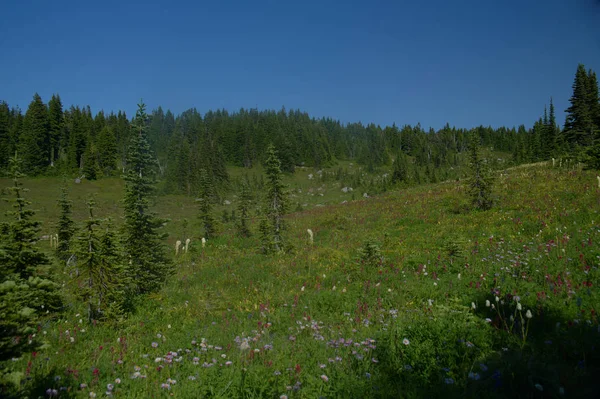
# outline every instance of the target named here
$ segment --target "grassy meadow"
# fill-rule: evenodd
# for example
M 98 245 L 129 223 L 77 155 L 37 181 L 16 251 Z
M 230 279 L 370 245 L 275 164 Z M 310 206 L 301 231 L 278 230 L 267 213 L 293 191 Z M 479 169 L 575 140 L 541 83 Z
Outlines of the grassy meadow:
M 238 198 L 225 192 L 214 212 L 219 221 L 219 236 L 202 247 L 195 198 L 170 195 L 157 197 L 153 210 L 170 220 L 165 227 L 177 271 L 160 293 L 147 297 L 130 318 L 110 325 L 86 323 L 83 308 L 67 291 L 67 309 L 54 320 L 48 320 L 37 332 L 46 342 L 45 349 L 13 360 L 10 367 L 22 373 L 20 397 L 225 398 L 384 398 L 461 397 L 587 398 L 600 397 L 597 377 L 600 373 L 599 276 L 600 252 L 600 187 L 595 173 L 536 164 L 498 171 L 495 186 L 496 205 L 487 213 L 469 210 L 464 179 L 375 193 L 364 187 L 343 193 L 362 172 L 347 162 L 348 177 L 339 177 L 339 167 L 317 171 L 306 167 L 287 177 L 291 205 L 286 236 L 293 249 L 284 255 L 260 255 L 256 220 L 252 222 L 253 238 L 239 238 L 229 218 Z M 116 177 L 69 185 L 76 222 L 86 217 L 85 200 L 89 193 L 96 193 L 97 215 L 120 223 L 123 182 Z M 50 234 L 57 219 L 60 178 L 25 179 L 26 194 L 43 225 L 41 234 Z M 174 242 L 191 238 L 189 252 L 175 255 Z M 231 169 L 232 187 L 247 171 Z M 248 171 L 250 180 L 260 182 L 260 169 Z M 68 284 L 68 276 L 57 266 L 57 280 Z M 38 245 L 49 252 L 49 241 L 41 240 Z M 1 202 L 2 215 L 10 205 Z M 11 185 L 7 179 L 1 179 L 0 186 Z M 307 228 L 315 234 L 311 244 Z

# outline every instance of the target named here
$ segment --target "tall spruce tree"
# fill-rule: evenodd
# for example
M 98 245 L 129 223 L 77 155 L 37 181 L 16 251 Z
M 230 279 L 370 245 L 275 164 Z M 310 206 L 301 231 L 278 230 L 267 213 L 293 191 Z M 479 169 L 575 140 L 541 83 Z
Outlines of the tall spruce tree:
M 103 175 L 110 176 L 116 170 L 118 153 L 116 137 L 113 128 L 105 125 L 100 131 L 97 141 L 97 149 L 98 165 Z
M 476 209 L 483 210 L 487 210 L 491 208 L 493 204 L 492 193 L 493 183 L 493 179 L 490 172 L 481 155 L 479 142 L 480 138 L 478 132 L 472 132 L 469 143 L 469 163 L 471 170 L 471 174 L 468 183 L 468 191 L 473 205 Z
M 76 246 L 78 274 L 76 280 L 76 294 L 82 298 L 86 305 L 89 321 L 100 320 L 106 320 L 116 316 L 121 313 L 125 296 L 126 278 L 120 263 L 119 254 L 116 244 L 116 238 L 111 225 L 107 227 L 103 236 L 97 231 L 101 228 L 102 221 L 94 216 L 95 201 L 91 198 L 87 201 L 89 216 L 84 225 Z
M 265 210 L 265 218 L 261 222 L 260 228 L 263 247 L 263 251 L 267 253 L 274 252 L 280 252 L 284 250 L 284 246 L 283 231 L 285 227 L 283 217 L 288 208 L 287 194 L 282 180 L 283 174 L 281 170 L 281 162 L 277 156 L 274 145 L 270 144 L 267 149 L 265 165 L 265 172 L 267 180 L 266 185 Z
M 212 201 L 214 193 L 214 187 L 208 172 L 204 169 L 200 169 L 200 188 L 199 197 L 197 200 L 199 203 L 199 217 L 202 223 L 204 238 L 209 239 L 214 238 L 216 231 L 215 220 L 212 214 Z
M 50 260 L 36 248 L 41 223 L 32 219 L 35 212 L 27 208 L 29 203 L 23 196 L 24 188 L 21 182 L 22 176 L 20 162 L 16 155 L 10 159 L 10 174 L 14 185 L 7 188 L 13 195 L 13 211 L 6 214 L 13 220 L 0 224 L 0 286 L 0 362 L 16 357 L 20 357 L 22 353 L 36 350 L 41 343 L 38 338 L 32 335 L 43 318 L 60 308 L 61 302 L 58 284 L 51 280 Z M 0 365 L 0 386 L 8 378 L 6 369 Z
M 60 147 L 62 138 L 64 134 L 63 129 L 64 131 L 65 126 L 62 102 L 59 95 L 52 95 L 52 97 L 48 104 L 48 133 L 49 139 L 48 141 L 50 146 L 49 151 L 50 161 L 50 165 L 54 166 L 55 162 L 59 156 L 61 148 Z M 62 149 L 66 151 L 66 148 Z
M 19 151 L 23 160 L 23 169 L 25 173 L 35 175 L 43 172 L 49 164 L 50 155 L 48 150 L 49 136 L 48 111 L 40 96 L 36 93 L 30 104 L 23 120 L 23 125 L 22 132 L 19 138 Z
M 57 224 L 58 236 L 57 248 L 56 249 L 57 257 L 62 261 L 67 261 L 71 255 L 71 241 L 75 232 L 75 224 L 72 218 L 72 202 L 68 197 L 68 187 L 67 189 L 66 178 L 61 187 L 61 195 L 57 205 L 60 207 L 60 216 Z
M 155 170 L 156 162 L 152 155 L 145 133 L 147 124 L 147 115 L 143 102 L 138 104 L 138 108 L 132 128 L 131 140 L 128 153 L 124 178 L 126 185 L 124 201 L 125 220 L 123 235 L 123 245 L 129 265 L 128 275 L 135 285 L 131 293 L 142 294 L 157 291 L 173 271 L 172 264 L 166 255 L 166 250 L 163 241 L 166 235 L 158 232 L 166 221 L 150 211 L 149 200 L 155 191 Z
M 571 106 L 565 110 L 567 114 L 564 127 L 564 132 L 567 141 L 573 148 L 580 147 L 584 147 L 591 144 L 592 140 L 593 123 L 590 108 L 590 97 L 589 78 L 587 73 L 583 64 L 579 64 L 577 70 L 572 88 L 573 88 L 573 93 L 570 99 Z
M 405 154 L 400 150 L 394 161 L 393 167 L 392 178 L 392 183 L 407 183 L 409 178 L 408 171 L 408 165 Z
M 6 167 L 11 154 L 9 153 L 10 147 L 10 128 L 11 112 L 7 103 L 3 101 L 0 101 L 0 169 Z

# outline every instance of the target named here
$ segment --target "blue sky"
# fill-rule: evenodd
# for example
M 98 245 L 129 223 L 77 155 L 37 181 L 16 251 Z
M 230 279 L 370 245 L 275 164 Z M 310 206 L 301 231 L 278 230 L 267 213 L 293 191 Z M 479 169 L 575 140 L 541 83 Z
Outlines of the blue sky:
M 562 125 L 577 64 L 582 63 L 600 73 L 600 0 L 533 0 L 327 1 L 148 1 L 19 1 L 3 3 L 0 27 L 0 99 L 25 110 L 36 91 L 47 101 L 53 93 L 59 93 L 65 105 L 90 105 L 93 111 L 125 110 L 131 117 L 141 97 L 152 110 L 160 105 L 178 113 L 195 106 L 201 113 L 216 108 L 301 109 L 316 117 L 327 116 L 346 122 L 359 121 L 384 125 L 420 124 L 440 128 L 447 122 L 460 128 L 482 125 L 531 126 L 553 95 L 559 121 Z

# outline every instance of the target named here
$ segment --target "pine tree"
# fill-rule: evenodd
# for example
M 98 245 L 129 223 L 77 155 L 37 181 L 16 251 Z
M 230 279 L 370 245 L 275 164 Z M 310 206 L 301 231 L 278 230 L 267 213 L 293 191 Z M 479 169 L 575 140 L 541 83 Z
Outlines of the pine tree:
M 77 266 L 78 270 L 76 294 L 82 298 L 86 304 L 89 321 L 110 319 L 121 313 L 124 299 L 124 291 L 126 283 L 124 272 L 120 264 L 119 253 L 115 244 L 116 238 L 112 226 L 107 226 L 105 234 L 101 235 L 97 232 L 101 225 L 102 221 L 94 216 L 95 201 L 91 198 L 87 201 L 89 216 L 84 225 L 81 236 L 78 240 L 76 253 L 78 261 Z
M 64 135 L 63 131 L 65 127 L 63 108 L 60 96 L 54 94 L 48 104 L 48 131 L 50 150 L 49 148 L 50 156 L 50 165 L 54 166 L 55 162 L 59 155 L 60 151 L 61 139 Z
M 125 175 L 126 187 L 124 201 L 125 219 L 123 237 L 124 248 L 129 264 L 128 276 L 135 285 L 133 293 L 140 294 L 157 291 L 173 271 L 172 265 L 167 257 L 163 240 L 166 236 L 158 231 L 167 220 L 159 218 L 149 210 L 149 199 L 155 192 L 155 169 L 156 162 L 152 156 L 148 142 L 145 135 L 147 116 L 145 110 L 145 106 L 142 102 L 138 107 L 134 123 L 128 155 Z
M 112 128 L 108 126 L 104 126 L 100 131 L 97 141 L 97 149 L 98 165 L 101 172 L 106 176 L 110 176 L 116 170 L 118 153 L 116 137 Z
M 588 82 L 587 86 L 588 92 L 587 99 L 588 107 L 590 115 L 591 123 L 593 127 L 593 135 L 592 139 L 596 139 L 600 138 L 600 103 L 598 82 L 596 73 L 590 69 L 588 73 Z
M 10 151 L 10 125 L 11 113 L 8 105 L 5 101 L 0 101 L 0 169 L 7 167 L 10 156 L 9 149 Z
M 473 206 L 477 209 L 482 210 L 487 210 L 491 208 L 493 203 L 492 194 L 493 179 L 490 172 L 480 154 L 479 141 L 480 140 L 479 136 L 476 132 L 472 132 L 469 144 L 469 162 L 471 170 L 471 175 L 468 182 L 468 191 L 470 195 Z
M 71 255 L 71 243 L 75 230 L 75 224 L 71 217 L 72 211 L 72 202 L 68 197 L 68 190 L 65 179 L 61 188 L 61 196 L 58 202 L 60 209 L 60 214 L 57 226 L 58 234 L 58 241 L 56 251 L 58 258 L 63 261 L 67 261 Z
M 22 155 L 24 172 L 34 175 L 43 172 L 49 164 L 50 155 L 48 150 L 49 138 L 48 111 L 40 96 L 36 93 L 28 108 L 23 121 L 23 129 L 19 141 L 19 153 Z
M 266 219 L 262 221 L 260 226 L 263 243 L 263 250 L 267 253 L 284 251 L 283 231 L 285 227 L 283 217 L 288 207 L 287 195 L 285 191 L 285 187 L 282 181 L 283 174 L 281 170 L 281 164 L 274 147 L 271 143 L 267 149 L 267 158 L 265 164 L 265 172 L 267 179 L 266 187 L 265 210 L 265 215 Z
M 82 161 L 83 165 L 82 172 L 86 179 L 91 180 L 97 180 L 99 172 L 98 161 L 97 155 L 93 143 L 89 143 L 84 153 Z
M 393 165 L 392 179 L 392 183 L 407 183 L 409 178 L 408 171 L 408 164 L 405 156 L 403 152 L 399 151 L 398 155 L 397 155 Z
M 212 214 L 212 200 L 214 193 L 214 187 L 206 169 L 200 169 L 200 191 L 198 200 L 200 213 L 199 215 L 204 231 L 204 238 L 209 239 L 214 238 L 216 231 L 214 218 Z
M 587 73 L 583 64 L 579 64 L 573 85 L 573 93 L 570 99 L 571 106 L 566 111 L 567 115 L 564 128 L 567 141 L 572 147 L 585 146 L 591 144 L 593 126 L 592 117 L 590 110 L 590 99 L 589 78 Z
M 249 228 L 248 223 L 250 219 L 250 207 L 252 203 L 252 199 L 250 189 L 247 183 L 243 182 L 241 186 L 241 191 L 239 197 L 240 201 L 238 209 L 240 214 L 239 222 L 237 226 L 238 233 L 243 237 L 250 237 L 251 233 Z
M 36 330 L 38 323 L 42 322 L 45 315 L 58 310 L 61 304 L 58 285 L 50 279 L 49 259 L 35 247 L 40 229 L 40 222 L 32 220 L 35 212 L 27 208 L 30 203 L 21 195 L 25 190 L 20 180 L 24 176 L 21 172 L 20 160 L 15 156 L 10 158 L 10 174 L 14 184 L 7 189 L 14 195 L 13 203 L 14 211 L 6 213 L 13 221 L 3 223 L 0 227 L 0 284 L 0 353 L 0 363 L 16 356 L 20 357 L 22 353 L 36 350 L 41 343 L 38 338 L 32 335 Z M 7 370 L 0 367 L 0 387 L 8 377 Z

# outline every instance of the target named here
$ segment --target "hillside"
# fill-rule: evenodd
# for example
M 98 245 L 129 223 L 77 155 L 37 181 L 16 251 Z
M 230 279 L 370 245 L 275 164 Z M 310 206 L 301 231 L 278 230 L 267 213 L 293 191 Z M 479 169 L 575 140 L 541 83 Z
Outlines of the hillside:
M 196 208 L 192 199 L 181 196 L 158 196 L 155 210 L 168 219 L 169 240 L 192 237 L 191 250 L 176 257 L 177 271 L 163 291 L 146 298 L 136 314 L 115 325 L 91 325 L 82 320 L 83 309 L 73 300 L 58 320 L 48 321 L 39 332 L 47 341 L 47 349 L 14 360 L 11 367 L 25 376 L 21 387 L 33 397 L 55 391 L 61 397 L 91 397 L 95 394 L 145 398 L 173 395 L 180 397 L 429 397 L 443 394 L 452 397 L 557 397 L 562 391 L 569 397 L 590 397 L 600 394 L 593 378 L 600 370 L 598 304 L 599 227 L 600 189 L 594 173 L 576 170 L 552 169 L 547 163 L 505 170 L 496 178 L 496 206 L 489 212 L 467 211 L 464 182 L 448 182 L 416 187 L 364 198 L 307 178 L 296 191 L 309 209 L 288 214 L 288 238 L 295 250 L 283 256 L 260 255 L 256 235 L 248 239 L 238 238 L 229 222 L 220 224 L 220 236 L 202 248 L 194 232 Z M 72 186 L 72 199 L 79 204 L 87 192 L 98 192 L 98 213 L 119 218 L 120 180 L 105 179 Z M 24 181 L 39 216 L 47 222 L 56 217 L 57 179 L 39 178 Z M 310 246 L 307 229 L 314 231 L 314 243 Z M 185 233 L 182 219 L 190 220 Z M 83 207 L 74 213 L 79 221 Z M 68 275 L 60 276 L 68 287 Z

